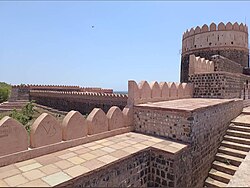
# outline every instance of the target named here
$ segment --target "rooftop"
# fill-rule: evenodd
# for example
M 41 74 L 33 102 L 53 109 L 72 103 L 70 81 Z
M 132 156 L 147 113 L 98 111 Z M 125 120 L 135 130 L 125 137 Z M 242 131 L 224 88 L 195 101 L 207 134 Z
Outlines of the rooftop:
M 130 132 L 123 134 L 114 136 L 74 147 L 57 152 L 45 155 L 6 166 L 0 168 L 0 186 L 4 186 L 8 187 L 19 186 L 27 187 L 29 186 L 36 187 L 40 186 L 45 187 L 55 186 L 59 184 L 70 180 L 86 173 L 106 166 L 117 161 L 147 148 L 152 147 L 174 154 L 186 147 L 186 145 L 164 139 L 137 133 Z

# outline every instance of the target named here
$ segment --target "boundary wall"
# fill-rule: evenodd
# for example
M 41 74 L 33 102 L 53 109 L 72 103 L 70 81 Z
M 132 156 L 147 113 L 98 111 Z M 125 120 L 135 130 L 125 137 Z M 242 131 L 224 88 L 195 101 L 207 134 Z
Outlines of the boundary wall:
M 142 81 L 138 84 L 134 81 L 129 79 L 128 84 L 128 105 L 143 104 L 141 103 L 154 102 L 172 100 L 176 99 L 187 98 L 192 98 L 193 94 L 193 85 L 190 83 L 185 83 L 165 82 L 161 82 L 159 83 L 155 81 L 149 83 L 146 81 Z
M 235 100 L 233 99 L 216 105 L 204 107 L 189 111 L 185 110 L 161 109 L 160 107 L 134 106 L 134 123 L 136 132 L 157 136 L 165 137 L 165 138 L 188 144 L 187 160 L 183 163 L 182 168 L 187 169 L 186 173 L 190 179 L 184 180 L 188 183 L 183 187 L 202 187 L 211 167 L 214 157 L 221 142 L 231 121 L 241 113 L 243 108 L 243 100 L 239 99 Z M 213 100 L 212 98 L 207 100 Z
M 133 108 L 125 107 L 122 112 L 118 107 L 112 106 L 106 115 L 100 108 L 96 108 L 90 113 L 86 120 L 78 111 L 70 111 L 65 117 L 61 123 L 57 121 L 54 117 L 46 113 L 41 114 L 35 121 L 31 127 L 30 135 L 29 136 L 23 125 L 11 118 L 7 116 L 0 120 L 0 166 L 2 166 L 18 162 L 65 149 L 71 147 L 108 137 L 132 131 L 133 129 Z
M 35 100 L 37 104 L 39 104 L 47 106 L 63 111 L 67 111 L 74 110 L 78 111 L 83 114 L 88 114 L 95 108 L 100 108 L 105 112 L 106 112 L 113 106 L 117 106 L 122 110 L 127 104 L 127 95 L 121 94 L 96 93 L 94 92 L 75 92 L 55 91 L 30 90 L 29 100 Z

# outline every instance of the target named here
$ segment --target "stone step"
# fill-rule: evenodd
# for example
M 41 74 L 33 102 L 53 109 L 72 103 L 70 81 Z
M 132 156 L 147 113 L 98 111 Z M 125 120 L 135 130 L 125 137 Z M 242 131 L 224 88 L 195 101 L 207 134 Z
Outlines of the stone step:
M 217 153 L 215 156 L 215 159 L 218 161 L 222 162 L 226 164 L 230 164 L 235 166 L 239 166 L 243 160 L 242 158 L 236 157 L 229 155 L 221 153 Z
M 238 168 L 237 166 L 232 165 L 218 161 L 214 161 L 212 164 L 212 168 L 213 168 L 219 171 L 232 175 L 234 175 L 234 174 Z
M 250 115 L 242 114 L 240 115 L 230 122 L 236 125 L 239 125 L 250 126 Z
M 245 132 L 250 132 L 250 127 L 246 126 L 236 125 L 232 124 L 229 126 L 229 130 L 233 130 Z
M 216 180 L 210 177 L 208 177 L 205 181 L 205 186 L 210 187 L 225 187 L 228 185 L 224 183 Z
M 237 137 L 226 135 L 224 136 L 224 140 L 233 142 L 238 143 L 250 145 L 250 139 L 245 138 Z
M 222 153 L 233 156 L 241 158 L 245 158 L 248 152 L 243 151 L 235 149 L 229 148 L 228 147 L 220 146 L 218 149 L 219 152 Z
M 0 112 L 5 112 L 12 111 L 12 109 L 4 109 L 0 108 Z
M 229 182 L 232 177 L 232 175 L 227 174 L 212 168 L 209 172 L 209 177 L 210 177 L 215 180 L 228 184 Z
M 226 133 L 226 135 L 238 137 L 250 139 L 250 133 L 246 132 L 231 130 L 227 130 Z
M 18 108 L 22 108 L 24 106 L 16 105 L 1 105 L 0 107 L 2 108 L 6 108 L 4 109 L 9 108 L 13 108 L 11 109 Z
M 234 149 L 248 152 L 249 150 L 250 152 L 250 145 L 241 144 L 233 142 L 228 141 L 224 141 L 224 139 L 221 143 L 221 146 L 223 146 Z
M 243 108 L 242 114 L 249 115 L 250 115 L 250 107 L 245 107 L 247 108 Z M 249 104 L 249 101 L 248 102 Z

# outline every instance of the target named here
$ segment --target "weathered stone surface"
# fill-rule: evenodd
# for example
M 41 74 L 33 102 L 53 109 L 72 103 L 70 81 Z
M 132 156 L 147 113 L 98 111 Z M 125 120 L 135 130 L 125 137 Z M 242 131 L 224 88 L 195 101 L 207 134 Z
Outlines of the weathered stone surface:
M 87 135 L 88 131 L 87 124 L 84 117 L 78 112 L 72 110 L 67 114 L 63 120 L 62 125 L 63 136 L 63 140 L 69 140 L 83 137 Z
M 23 126 L 22 124 L 11 118 L 7 116 L 0 120 L 0 156 L 1 156 L 22 151 L 27 150 L 28 148 L 28 137 L 27 132 Z
M 169 98 L 172 99 L 177 99 L 178 97 L 177 93 L 178 95 L 178 93 L 176 84 L 173 82 L 171 84 L 170 82 L 169 88 L 170 86 L 169 94 Z
M 39 147 L 63 141 L 62 140 L 62 128 L 57 120 L 52 116 L 46 113 L 44 113 L 38 117 L 35 121 L 31 127 L 30 137 L 31 147 Z
M 146 100 L 144 101 L 151 99 L 151 89 L 147 81 L 141 81 L 139 84 L 140 95 L 140 99 L 142 100 Z
M 108 131 L 108 120 L 105 113 L 99 108 L 95 108 L 88 116 L 87 118 L 88 134 L 91 135 L 100 133 Z
M 184 91 L 185 93 L 183 86 L 183 84 L 179 83 L 177 87 L 178 87 L 177 92 L 178 99 L 180 99 L 184 98 L 185 94 Z
M 133 107 L 131 107 L 127 105 L 123 110 L 122 113 L 123 111 L 124 121 L 125 127 L 132 126 L 133 126 Z
M 134 115 L 135 131 L 148 134 L 155 135 L 182 142 L 189 143 L 190 147 L 187 156 L 191 158 L 189 170 L 191 179 L 186 181 L 192 182 L 192 187 L 198 186 L 199 187 L 203 186 L 204 181 L 207 176 L 217 150 L 231 120 L 236 117 L 241 113 L 243 106 L 243 102 L 240 100 L 237 101 L 225 99 L 182 99 L 180 100 L 166 101 L 147 104 L 142 104 L 134 107 Z M 204 160 L 205 156 L 207 160 Z M 188 165 L 187 161 L 186 165 Z
M 159 83 L 161 90 L 162 101 L 163 100 L 169 100 L 169 85 L 165 82 L 160 82 L 160 85 Z
M 140 98 L 140 91 L 137 84 L 134 80 L 129 80 L 128 83 L 128 105 L 132 105 L 136 103 L 137 103 L 137 102 Z
M 108 126 L 109 130 L 112 130 L 124 127 L 125 126 L 123 114 L 122 112 L 118 107 L 114 106 L 110 108 L 107 114 L 108 122 Z
M 151 95 L 152 101 L 156 101 L 161 100 L 161 89 L 158 83 L 158 82 L 155 81 L 150 83 L 150 87 L 152 92 Z

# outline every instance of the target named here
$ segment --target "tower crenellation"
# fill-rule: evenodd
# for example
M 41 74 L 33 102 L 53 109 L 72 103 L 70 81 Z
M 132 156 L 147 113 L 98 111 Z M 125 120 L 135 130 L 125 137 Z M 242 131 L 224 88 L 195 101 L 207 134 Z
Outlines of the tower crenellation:
M 185 31 L 182 38 L 181 78 L 181 82 L 188 82 L 188 74 L 189 56 L 192 55 L 199 56 L 208 60 L 211 60 L 213 55 L 220 55 L 229 59 L 239 64 L 243 67 L 249 67 L 249 60 L 248 37 L 248 28 L 246 24 L 234 22 L 236 23 L 232 24 L 231 22 L 225 23 L 221 22 L 217 25 L 214 22 L 209 25 L 205 24 Z

